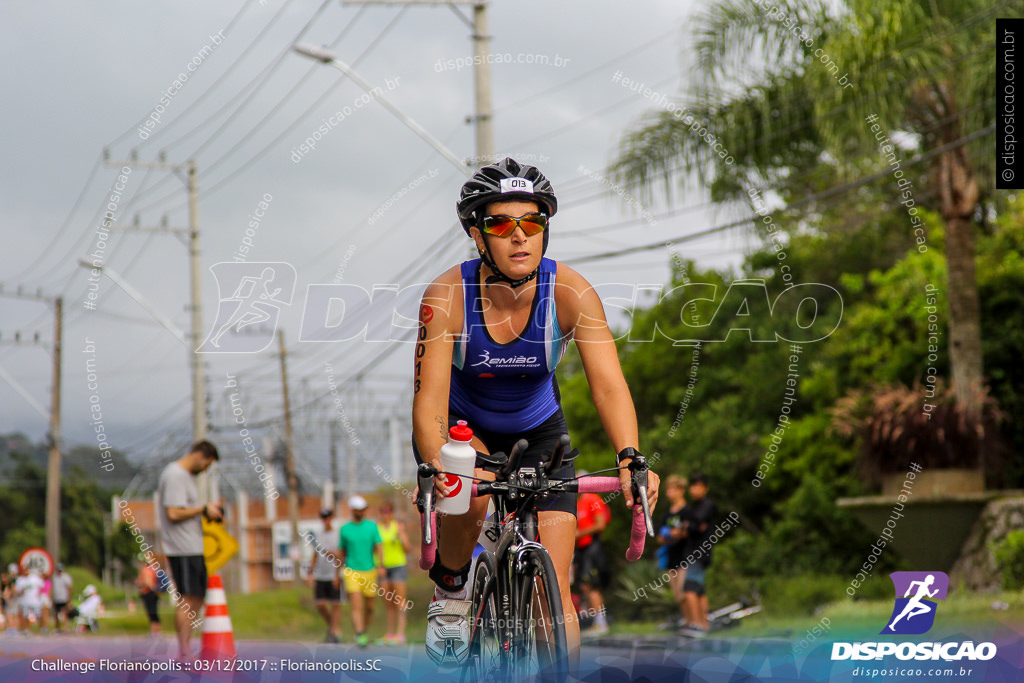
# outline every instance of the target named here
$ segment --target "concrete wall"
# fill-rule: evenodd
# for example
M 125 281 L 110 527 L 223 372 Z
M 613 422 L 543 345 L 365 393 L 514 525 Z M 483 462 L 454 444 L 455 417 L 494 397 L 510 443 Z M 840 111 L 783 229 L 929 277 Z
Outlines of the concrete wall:
M 960 556 L 955 562 L 950 574 L 952 584 L 976 591 L 993 591 L 1002 589 L 1001 578 L 995 563 L 993 547 L 1001 542 L 1009 532 L 1024 528 L 1024 495 L 992 500 L 983 510 L 963 546 Z

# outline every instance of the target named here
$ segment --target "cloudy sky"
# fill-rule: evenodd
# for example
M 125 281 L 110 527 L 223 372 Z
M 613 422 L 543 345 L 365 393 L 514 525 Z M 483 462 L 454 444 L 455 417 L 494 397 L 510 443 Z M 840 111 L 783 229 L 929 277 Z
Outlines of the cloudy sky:
M 469 253 L 469 241 L 452 233 L 461 172 L 337 70 L 291 52 L 297 42 L 327 47 L 462 159 L 475 155 L 473 129 L 465 120 L 473 111 L 472 47 L 468 25 L 447 6 L 359 6 L 319 0 L 237 0 L 222 3 L 41 0 L 0 6 L 5 166 L 0 201 L 6 258 L 0 273 L 2 287 L 65 297 L 63 431 L 69 444 L 92 442 L 91 405 L 99 403 L 111 445 L 137 452 L 153 449 L 165 433 L 189 433 L 190 387 L 185 346 L 106 277 L 93 284 L 77 260 L 95 253 L 175 326 L 188 330 L 188 251 L 175 235 L 114 231 L 105 239 L 96 231 L 112 194 L 117 194 L 115 224 L 180 227 L 188 224 L 185 184 L 171 172 L 137 165 L 119 181 L 119 159 L 180 164 L 193 159 L 198 170 L 204 328 L 213 324 L 221 294 L 210 266 L 232 259 L 247 238 L 246 261 L 290 263 L 297 275 L 292 303 L 280 307 L 297 405 L 329 392 L 328 373 L 341 387 L 353 422 L 408 416 L 408 343 L 367 371 L 366 364 L 395 343 L 360 340 L 328 344 L 298 342 L 308 284 L 398 285 L 411 291 Z M 600 180 L 624 130 L 658 105 L 614 81 L 616 74 L 674 98 L 684 91 L 689 67 L 684 41 L 691 4 L 667 0 L 495 1 L 490 8 L 495 150 L 537 164 L 552 181 L 560 200 L 549 257 L 572 259 L 683 235 L 732 218 L 703 210 L 704 197 L 695 192 L 643 207 L 663 217 L 646 221 Z M 45 303 L 2 296 L 0 302 L 0 368 L 39 404 L 49 407 L 50 359 L 45 346 L 11 345 L 14 335 L 52 340 L 52 313 Z M 270 350 L 259 353 L 206 355 L 213 423 L 225 422 L 225 377 L 232 372 L 246 388 L 247 417 L 252 423 L 280 415 L 278 361 Z M 669 252 L 660 250 L 575 265 L 592 283 L 662 284 L 668 277 Z M 8 382 L 0 381 L 0 429 L 43 439 L 48 423 Z M 750 246 L 750 236 L 733 230 L 680 248 L 681 255 L 711 266 L 732 262 Z M 89 390 L 86 362 L 93 361 L 97 388 Z M 361 384 L 343 381 L 362 371 Z

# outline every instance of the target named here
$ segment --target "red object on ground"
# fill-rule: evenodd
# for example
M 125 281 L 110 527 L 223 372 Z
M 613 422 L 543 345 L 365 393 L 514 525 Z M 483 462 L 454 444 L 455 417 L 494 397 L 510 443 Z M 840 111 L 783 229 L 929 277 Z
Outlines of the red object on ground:
M 231 621 L 228 612 L 226 597 L 220 575 L 215 574 L 209 577 L 206 599 L 201 651 L 200 658 L 206 660 L 212 660 L 229 658 L 233 659 L 237 657 Z

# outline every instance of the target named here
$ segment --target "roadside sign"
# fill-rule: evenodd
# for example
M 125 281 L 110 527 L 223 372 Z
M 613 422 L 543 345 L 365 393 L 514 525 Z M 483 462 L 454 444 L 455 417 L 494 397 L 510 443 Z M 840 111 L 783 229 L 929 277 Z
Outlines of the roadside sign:
M 218 522 L 212 522 L 202 519 L 204 550 L 204 556 L 208 573 L 212 574 L 217 572 L 232 557 L 236 554 L 239 548 L 238 542 L 230 535 L 222 523 Z
M 25 550 L 21 555 L 18 562 L 19 567 L 24 573 L 34 569 L 38 571 L 42 577 L 50 577 L 54 570 L 54 563 L 52 557 L 47 550 L 41 547 L 32 547 Z

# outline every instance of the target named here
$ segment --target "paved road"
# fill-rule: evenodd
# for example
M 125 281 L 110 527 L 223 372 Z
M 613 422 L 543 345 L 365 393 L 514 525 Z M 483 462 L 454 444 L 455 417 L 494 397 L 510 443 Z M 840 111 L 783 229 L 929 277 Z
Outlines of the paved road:
M 459 681 L 460 675 L 439 673 L 426 659 L 421 644 L 398 648 L 371 645 L 364 650 L 348 644 L 334 645 L 280 641 L 237 641 L 238 658 L 232 662 L 184 663 L 176 661 L 177 645 L 172 637 L 105 637 L 101 634 L 25 636 L 0 636 L 0 681 L 39 683 L 46 681 L 117 682 L 161 682 L 204 680 L 270 683 L 346 681 Z M 753 657 L 753 672 L 760 671 L 766 654 L 788 651 L 789 642 L 777 640 L 750 641 L 718 639 L 696 641 L 673 636 L 609 637 L 585 641 L 581 656 L 583 679 L 600 669 L 602 681 L 613 671 L 623 674 L 616 679 L 633 680 L 641 672 L 654 680 L 679 680 L 685 669 L 727 675 L 738 670 L 735 663 Z

